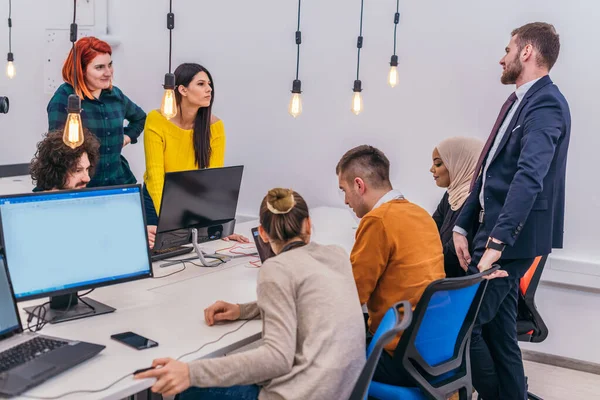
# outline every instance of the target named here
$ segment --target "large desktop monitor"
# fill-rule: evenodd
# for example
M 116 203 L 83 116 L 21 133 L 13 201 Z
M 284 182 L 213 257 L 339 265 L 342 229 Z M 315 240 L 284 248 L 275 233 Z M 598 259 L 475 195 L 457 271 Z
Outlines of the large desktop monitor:
M 0 221 L 5 258 L 11 278 L 16 300 L 22 301 L 46 297 L 51 297 L 43 312 L 37 307 L 38 315 L 51 323 L 112 312 L 113 308 L 86 297 L 80 298 L 76 292 L 152 276 L 141 190 L 139 184 L 104 188 L 31 193 L 18 195 L 0 196 Z
M 243 166 L 203 169 L 166 173 L 159 216 L 154 251 L 192 243 L 194 245 L 208 241 L 220 239 L 233 234 L 235 226 L 235 218 L 243 171 Z M 202 253 L 196 253 L 201 258 L 202 264 L 206 264 L 202 258 Z

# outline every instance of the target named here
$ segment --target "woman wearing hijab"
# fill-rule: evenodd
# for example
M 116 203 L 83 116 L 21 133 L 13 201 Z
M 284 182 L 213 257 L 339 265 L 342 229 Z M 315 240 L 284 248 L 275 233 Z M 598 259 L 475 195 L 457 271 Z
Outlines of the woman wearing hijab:
M 475 171 L 476 165 L 484 144 L 481 140 L 475 138 L 459 137 L 453 137 L 443 141 L 434 149 L 432 154 L 433 164 L 430 170 L 438 187 L 447 188 L 447 190 L 433 215 L 439 231 L 443 246 L 446 277 L 456 277 L 463 276 L 467 273 L 460 265 L 456 254 L 452 236 L 452 231 L 457 218 L 461 211 L 463 205 L 469 194 L 470 183 Z M 470 244 L 473 238 L 468 237 Z

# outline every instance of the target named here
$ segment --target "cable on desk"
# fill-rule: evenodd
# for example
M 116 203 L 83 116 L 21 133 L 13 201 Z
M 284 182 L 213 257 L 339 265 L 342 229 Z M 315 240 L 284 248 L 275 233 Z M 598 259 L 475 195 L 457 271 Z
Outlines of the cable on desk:
M 216 343 L 223 339 L 225 337 L 229 335 L 238 331 L 248 323 L 253 320 L 257 318 L 258 317 L 254 317 L 254 318 L 244 321 L 240 326 L 233 330 L 225 333 L 217 339 L 213 341 L 205 343 L 197 349 L 193 351 L 184 354 L 177 358 L 175 359 L 178 361 L 187 356 L 198 352 L 208 345 Z
M 51 321 L 46 321 L 45 318 L 47 311 L 46 306 L 50 304 L 50 301 L 44 303 L 33 308 L 27 319 L 27 328 L 23 329 L 26 331 L 33 332 L 38 332 L 43 329 L 46 324 L 54 322 L 57 318 L 61 317 L 70 311 L 72 305 L 71 303 L 72 297 L 70 297 L 69 302 L 65 310 L 61 311 L 60 314 L 56 315 Z M 82 294 L 77 294 L 77 298 L 80 299 L 94 291 L 96 289 L 92 289 Z M 36 321 L 32 328 L 31 324 L 33 318 L 36 318 Z
M 180 261 L 183 265 L 183 268 L 173 272 L 166 275 L 157 277 L 153 276 L 152 279 L 160 279 L 168 277 L 184 271 L 186 268 L 186 262 L 182 260 Z M 175 265 L 177 265 L 176 263 Z
M 88 390 L 77 390 L 60 394 L 61 395 L 44 397 L 42 396 L 38 396 L 20 395 L 23 397 L 32 399 L 43 400 L 55 400 L 60 399 L 67 396 L 75 394 L 92 393 L 98 393 L 109 389 L 118 383 L 131 376 L 133 376 L 133 373 L 128 373 L 117 380 L 104 387 L 100 389 Z M 258 317 L 248 320 L 244 321 L 240 326 L 233 330 L 227 332 L 222 335 L 217 339 L 213 341 L 204 344 L 196 350 L 189 352 L 181 356 L 176 359 L 178 361 L 182 358 L 195 353 L 201 350 L 208 345 L 213 344 L 218 342 L 227 336 L 238 331 L 248 323 Z
M 20 395 L 26 398 L 42 400 L 53 400 L 60 399 L 67 396 L 74 394 L 81 393 L 98 393 L 109 389 L 126 378 L 133 375 L 129 373 L 123 376 L 117 380 L 103 388 L 94 390 L 78 390 L 61 394 L 57 396 L 51 396 L 46 397 L 40 396 L 31 396 L 24 394 Z

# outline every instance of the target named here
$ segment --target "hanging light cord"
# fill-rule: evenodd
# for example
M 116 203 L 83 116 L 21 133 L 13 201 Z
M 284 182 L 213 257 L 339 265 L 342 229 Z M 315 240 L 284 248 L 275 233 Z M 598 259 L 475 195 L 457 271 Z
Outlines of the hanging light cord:
M 398 55 L 397 54 L 396 49 L 396 44 L 397 28 L 399 20 L 399 0 L 397 0 L 397 8 L 394 19 L 394 56 Z
M 172 0 L 170 0 L 169 13 L 167 23 L 167 27 L 169 30 L 169 69 L 168 67 L 169 74 L 171 74 L 172 68 L 172 30 L 174 26 L 174 16 L 172 11 L 172 7 L 173 3 Z
M 361 0 L 361 4 L 360 25 L 360 30 L 358 39 L 357 44 L 357 76 L 356 80 L 359 80 L 360 56 L 360 52 L 362 47 L 363 41 L 362 31 L 363 29 L 363 16 L 364 4 L 364 0 Z
M 301 0 L 298 0 L 298 19 L 296 35 L 297 53 L 296 79 L 297 81 L 299 78 L 299 64 L 300 52 L 301 36 L 300 27 L 301 5 Z
M 77 37 L 76 13 L 77 5 L 77 0 L 74 0 L 73 18 L 73 22 L 71 26 L 71 35 L 70 39 L 72 43 L 73 63 L 73 77 L 74 89 L 77 93 L 77 80 L 76 57 L 76 49 L 75 44 Z
M 9 53 L 12 53 L 12 21 L 11 17 L 12 13 L 12 2 L 13 1 L 9 0 L 9 14 L 8 18 L 9 38 Z

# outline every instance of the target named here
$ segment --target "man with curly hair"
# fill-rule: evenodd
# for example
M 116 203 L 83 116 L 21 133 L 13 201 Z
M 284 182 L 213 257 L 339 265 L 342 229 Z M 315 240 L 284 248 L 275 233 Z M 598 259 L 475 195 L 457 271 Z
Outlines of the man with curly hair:
M 83 145 L 73 149 L 63 143 L 63 132 L 56 130 L 48 133 L 43 140 L 38 143 L 36 153 L 30 164 L 30 172 L 36 191 L 75 189 L 85 188 L 93 175 L 99 159 L 99 152 L 100 144 L 96 137 L 86 130 L 84 132 L 84 140 Z
M 48 133 L 37 145 L 37 150 L 30 164 L 30 173 L 35 187 L 34 191 L 49 191 L 85 188 L 93 176 L 99 159 L 99 152 L 100 144 L 97 138 L 88 131 L 84 129 L 84 141 L 82 145 L 73 149 L 63 143 L 63 130 L 56 130 Z M 155 238 L 156 228 L 155 224 L 147 227 L 149 243 L 149 247 L 153 249 Z

